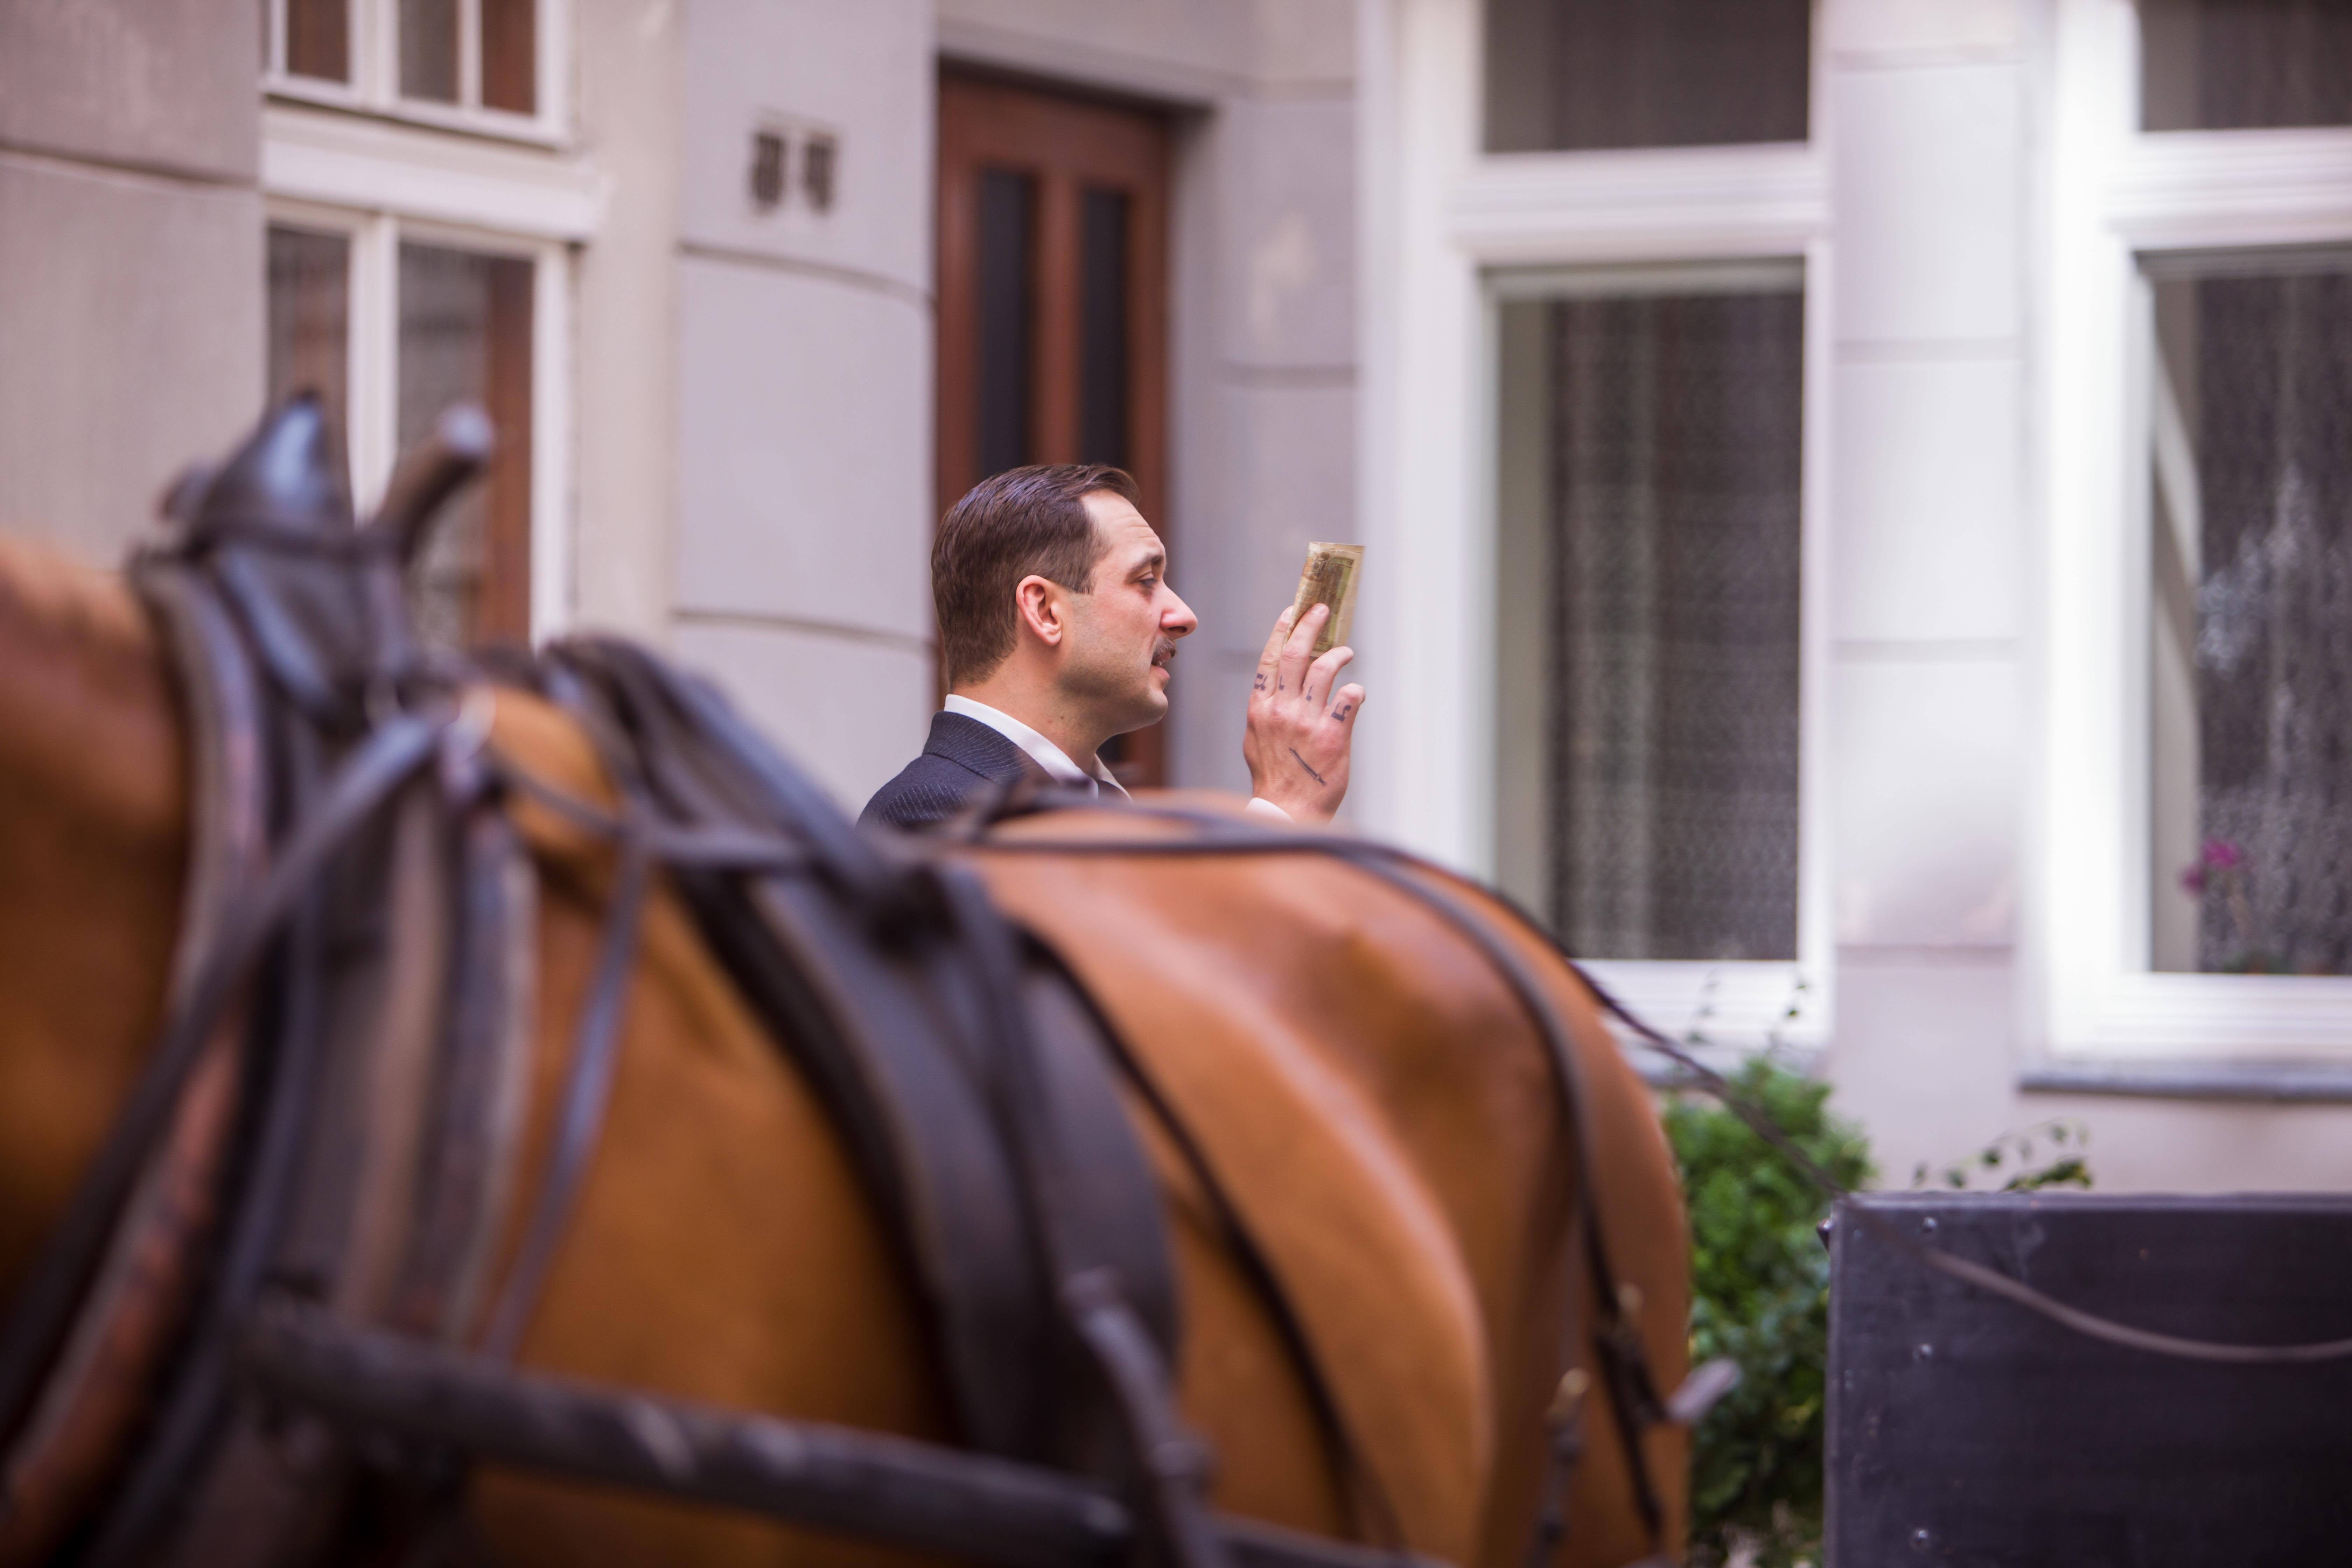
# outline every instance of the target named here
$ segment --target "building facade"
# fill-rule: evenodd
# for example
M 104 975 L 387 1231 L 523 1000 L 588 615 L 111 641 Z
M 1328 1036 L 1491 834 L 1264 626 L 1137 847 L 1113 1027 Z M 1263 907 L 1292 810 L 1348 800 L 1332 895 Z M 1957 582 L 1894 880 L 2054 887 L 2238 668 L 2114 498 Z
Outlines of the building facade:
M 711 673 L 850 806 L 917 749 L 936 692 L 926 573 L 932 521 L 968 479 L 1010 461 L 1106 458 L 1136 467 L 1202 627 L 1181 658 L 1171 721 L 1121 762 L 1147 780 L 1232 789 L 1249 668 L 1310 539 L 1369 544 L 1354 824 L 1497 881 L 1660 1024 L 1730 1053 L 1774 1043 L 1829 1072 L 1897 1185 L 2013 1128 L 2079 1119 L 2105 1187 L 2335 1187 L 2352 1121 L 2352 823 L 2335 804 L 2352 645 L 2352 480 L 2332 438 L 2352 405 L 2352 128 L 2342 25 L 2316 0 L 2234 10 L 2183 0 L 208 0 L 174 7 L 37 1 L 0 8 L 0 523 L 116 556 L 179 464 L 230 442 L 271 396 L 313 386 L 337 413 L 362 502 L 447 400 L 482 400 L 501 429 L 499 467 L 426 566 L 421 602 L 442 636 L 526 637 L 591 626 L 647 636 Z

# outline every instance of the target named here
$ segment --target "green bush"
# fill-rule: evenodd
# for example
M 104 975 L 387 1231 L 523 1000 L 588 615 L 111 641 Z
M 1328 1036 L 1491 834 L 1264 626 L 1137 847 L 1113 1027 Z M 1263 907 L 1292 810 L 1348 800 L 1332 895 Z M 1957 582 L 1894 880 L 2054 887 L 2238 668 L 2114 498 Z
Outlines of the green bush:
M 1721 1563 L 1744 1544 L 1759 1568 L 1784 1568 L 1818 1556 L 1822 1521 L 1822 1455 L 1830 1260 L 1815 1232 L 1829 1203 L 1787 1160 L 1727 1110 L 1692 1095 L 1672 1102 L 1664 1117 L 1685 1192 L 1694 1252 L 1693 1362 L 1727 1355 L 1741 1367 L 1741 1381 L 1704 1418 L 1696 1436 L 1692 1479 L 1694 1561 Z M 1828 1086 L 1759 1056 L 1736 1074 L 1736 1081 L 1822 1170 L 1849 1190 L 1870 1183 L 1874 1173 L 1865 1140 L 1857 1127 L 1827 1110 Z

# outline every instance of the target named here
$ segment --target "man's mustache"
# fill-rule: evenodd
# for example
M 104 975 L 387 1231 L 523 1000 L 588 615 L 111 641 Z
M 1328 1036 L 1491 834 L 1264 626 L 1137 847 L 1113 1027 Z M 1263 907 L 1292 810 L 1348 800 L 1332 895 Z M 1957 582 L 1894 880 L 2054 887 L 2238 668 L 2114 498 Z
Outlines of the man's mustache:
M 1164 666 L 1171 662 L 1178 653 L 1178 646 L 1173 640 L 1163 637 L 1156 642 L 1151 662 L 1155 665 Z

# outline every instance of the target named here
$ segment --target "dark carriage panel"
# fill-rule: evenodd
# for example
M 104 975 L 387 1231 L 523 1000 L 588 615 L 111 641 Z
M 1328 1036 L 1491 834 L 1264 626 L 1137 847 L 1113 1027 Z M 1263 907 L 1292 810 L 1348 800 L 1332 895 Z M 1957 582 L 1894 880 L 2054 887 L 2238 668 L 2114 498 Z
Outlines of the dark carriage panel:
M 2352 1337 L 2352 1198 L 2334 1196 L 2107 1197 L 2079 1194 L 1879 1195 L 1843 1204 L 1833 1231 L 1828 1454 L 1828 1560 L 1832 1568 L 1942 1563 L 1961 1568 L 2133 1568 L 2315 1563 L 2352 1560 L 2352 1360 L 2297 1366 L 2228 1366 L 2168 1359 L 2091 1340 L 1911 1261 L 1846 1212 L 1863 1203 L 1920 1240 L 2007 1272 L 2062 1300 L 2123 1322 L 2186 1337 L 2245 1343 L 2289 1343 Z

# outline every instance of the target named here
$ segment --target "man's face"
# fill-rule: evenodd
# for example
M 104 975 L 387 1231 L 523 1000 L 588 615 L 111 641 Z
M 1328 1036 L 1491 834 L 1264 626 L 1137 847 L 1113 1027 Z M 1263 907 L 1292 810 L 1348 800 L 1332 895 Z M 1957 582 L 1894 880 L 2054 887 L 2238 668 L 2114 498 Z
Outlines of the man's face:
M 1167 689 L 1177 641 L 1195 629 L 1197 618 L 1165 582 L 1166 556 L 1161 541 L 1131 503 L 1110 492 L 1097 490 L 1084 497 L 1084 504 L 1105 547 L 1087 594 L 1073 596 L 1071 635 L 1066 648 L 1061 684 L 1098 713 L 1114 733 L 1123 733 L 1160 721 L 1169 710 Z

